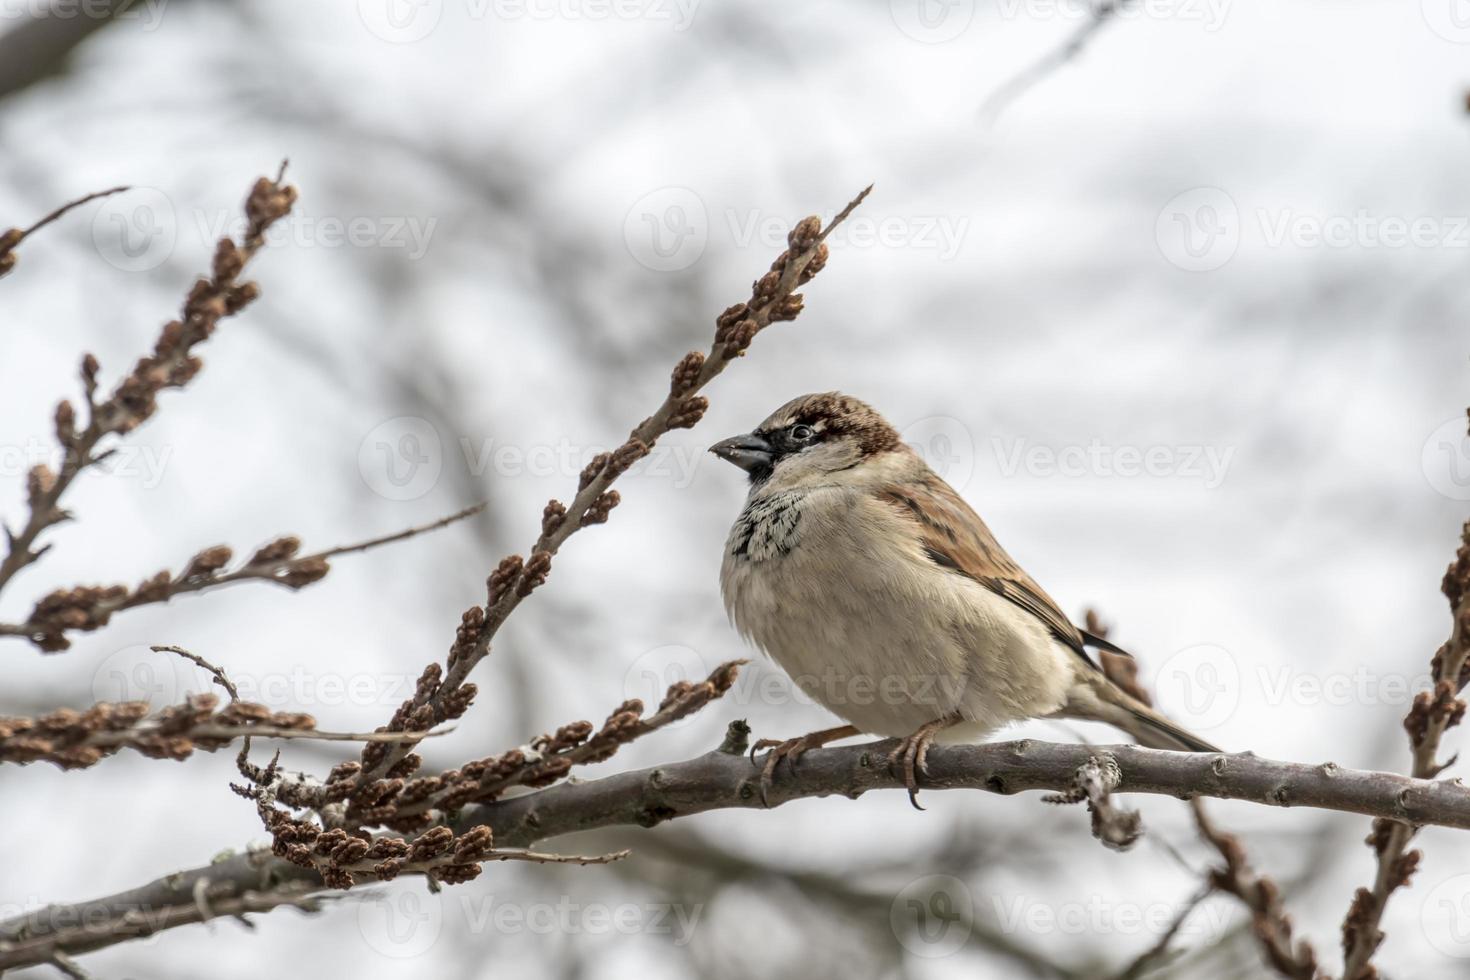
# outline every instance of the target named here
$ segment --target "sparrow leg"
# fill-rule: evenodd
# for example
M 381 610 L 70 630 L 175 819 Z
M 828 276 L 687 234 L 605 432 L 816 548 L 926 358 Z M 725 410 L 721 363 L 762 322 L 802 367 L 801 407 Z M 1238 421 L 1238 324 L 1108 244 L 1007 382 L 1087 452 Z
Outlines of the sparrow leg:
M 751 748 L 750 757 L 753 763 L 756 753 L 763 749 L 769 749 L 760 777 L 760 794 L 763 805 L 769 806 L 768 791 L 773 781 L 776 769 L 782 759 L 787 759 L 790 767 L 794 768 L 800 756 L 810 749 L 820 747 L 828 742 L 861 734 L 858 729 L 850 725 L 846 725 L 815 732 L 790 740 L 760 739 Z
M 927 775 L 927 754 L 936 734 L 964 720 L 957 711 L 926 724 L 901 741 L 889 756 L 888 761 L 890 772 L 901 760 L 906 785 L 908 789 L 910 801 L 915 809 L 924 810 L 917 802 L 919 775 Z

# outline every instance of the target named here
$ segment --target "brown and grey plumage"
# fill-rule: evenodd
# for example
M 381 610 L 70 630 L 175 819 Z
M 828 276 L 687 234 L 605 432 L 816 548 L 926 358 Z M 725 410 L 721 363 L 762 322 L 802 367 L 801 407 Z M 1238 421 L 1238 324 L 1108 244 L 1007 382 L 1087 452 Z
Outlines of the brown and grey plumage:
M 1219 751 L 1110 682 L 1087 653 L 1088 646 L 1123 651 L 1075 626 L 1045 591 L 1004 551 L 979 516 L 901 440 L 896 430 L 868 405 L 847 395 L 825 393 L 799 397 L 778 409 L 750 434 L 723 441 L 711 450 L 749 472 L 752 481 L 747 503 L 730 532 L 720 578 L 726 605 L 737 628 L 778 662 L 800 686 L 850 725 L 779 743 L 771 741 L 764 777 L 768 783 L 779 761 L 835 738 L 866 732 L 904 739 L 894 757 L 902 762 L 913 793 L 931 740 L 975 740 L 1010 722 L 1041 717 L 1095 719 L 1121 728 L 1146 746 L 1194 751 Z

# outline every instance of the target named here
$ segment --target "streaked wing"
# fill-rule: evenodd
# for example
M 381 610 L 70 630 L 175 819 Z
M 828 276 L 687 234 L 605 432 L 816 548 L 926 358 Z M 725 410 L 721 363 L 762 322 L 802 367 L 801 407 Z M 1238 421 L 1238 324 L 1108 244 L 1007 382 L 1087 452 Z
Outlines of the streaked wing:
M 888 486 L 878 492 L 879 499 L 899 507 L 916 522 L 925 552 L 935 563 L 978 582 L 1039 619 L 1055 637 L 1095 669 L 1097 665 L 1084 650 L 1084 637 L 1048 594 L 1004 551 L 980 517 L 938 476 L 928 471 L 921 479 Z

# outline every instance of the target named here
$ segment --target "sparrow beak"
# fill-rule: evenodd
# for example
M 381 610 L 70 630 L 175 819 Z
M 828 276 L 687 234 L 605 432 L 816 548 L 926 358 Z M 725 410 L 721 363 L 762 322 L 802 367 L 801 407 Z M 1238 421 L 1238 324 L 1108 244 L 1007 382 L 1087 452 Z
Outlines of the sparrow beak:
M 749 473 L 755 473 L 770 469 L 775 456 L 774 447 L 763 437 L 755 432 L 726 439 L 711 446 L 709 451 L 720 458 L 737 466 Z

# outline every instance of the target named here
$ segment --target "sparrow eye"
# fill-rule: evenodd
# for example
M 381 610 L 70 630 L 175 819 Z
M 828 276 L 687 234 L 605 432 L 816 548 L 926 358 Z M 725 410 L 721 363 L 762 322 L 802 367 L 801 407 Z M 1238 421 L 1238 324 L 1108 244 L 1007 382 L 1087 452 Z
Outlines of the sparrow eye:
M 792 440 L 803 443 L 811 441 L 814 437 L 815 433 L 811 426 L 803 424 L 796 424 L 790 428 L 789 433 Z

